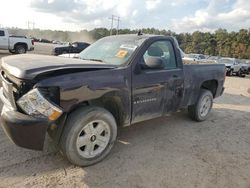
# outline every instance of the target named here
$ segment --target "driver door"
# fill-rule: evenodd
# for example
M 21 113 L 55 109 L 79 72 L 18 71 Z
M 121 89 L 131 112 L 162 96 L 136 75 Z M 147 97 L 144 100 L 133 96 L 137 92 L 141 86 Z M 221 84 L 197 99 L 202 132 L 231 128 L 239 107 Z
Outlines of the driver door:
M 137 69 L 141 69 L 139 71 L 135 71 L 132 76 L 132 123 L 140 122 L 141 121 L 158 117 L 162 116 L 166 113 L 176 109 L 178 107 L 180 100 L 176 100 L 177 87 L 179 89 L 183 87 L 183 71 L 177 67 L 175 52 L 171 41 L 165 40 L 160 40 L 152 43 L 147 49 L 139 62 L 138 61 Z M 146 62 L 148 57 L 154 57 L 161 58 L 163 65 L 163 67 L 159 69 L 153 69 L 147 66 Z

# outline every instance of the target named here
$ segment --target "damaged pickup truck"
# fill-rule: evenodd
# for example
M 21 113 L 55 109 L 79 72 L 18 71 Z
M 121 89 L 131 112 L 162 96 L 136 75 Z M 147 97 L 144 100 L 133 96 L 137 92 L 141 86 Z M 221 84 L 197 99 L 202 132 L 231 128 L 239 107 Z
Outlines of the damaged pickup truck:
M 35 55 L 19 55 L 2 58 L 1 71 L 2 87 L 0 91 L 0 95 L 4 105 L 1 118 L 1 124 L 9 138 L 18 146 L 42 151 L 46 132 L 47 132 L 58 145 L 61 151 L 69 161 L 77 165 L 84 166 L 95 164 L 107 156 L 116 140 L 118 126 L 126 126 L 149 119 L 164 116 L 179 109 L 187 107 L 191 118 L 197 121 L 204 121 L 208 116 L 213 104 L 213 99 L 222 95 L 224 89 L 225 73 L 225 65 L 221 64 L 183 65 L 182 59 L 177 41 L 173 38 L 164 36 L 140 35 L 123 35 L 107 37 L 96 42 L 81 52 L 78 59 L 67 59 L 58 57 Z

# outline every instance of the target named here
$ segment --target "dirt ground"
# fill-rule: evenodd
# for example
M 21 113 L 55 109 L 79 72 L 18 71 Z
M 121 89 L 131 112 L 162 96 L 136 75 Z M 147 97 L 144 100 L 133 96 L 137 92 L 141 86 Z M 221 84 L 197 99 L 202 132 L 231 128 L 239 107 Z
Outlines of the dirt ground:
M 0 187 L 100 187 L 104 188 L 117 187 L 134 187 L 138 188 L 145 187 L 209 187 L 214 188 L 229 187 L 250 187 L 250 93 L 247 91 L 250 87 L 250 76 L 245 78 L 231 77 L 227 77 L 225 85 L 226 89 L 224 95 L 216 100 L 211 115 L 207 121 L 200 123 L 191 121 L 185 112 L 176 113 L 171 116 L 165 117 L 143 122 L 120 130 L 117 143 L 111 153 L 105 160 L 100 163 L 90 167 L 82 168 L 72 165 L 60 155 L 49 138 L 46 141 L 45 151 L 41 152 L 33 151 L 20 148 L 11 143 L 0 127 Z

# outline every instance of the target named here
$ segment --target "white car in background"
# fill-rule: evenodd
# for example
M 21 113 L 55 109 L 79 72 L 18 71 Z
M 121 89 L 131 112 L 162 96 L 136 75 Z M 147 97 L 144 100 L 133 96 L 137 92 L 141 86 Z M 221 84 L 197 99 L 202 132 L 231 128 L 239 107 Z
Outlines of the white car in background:
M 68 53 L 64 54 L 58 55 L 59 57 L 70 58 L 79 58 L 79 53 Z
M 195 61 L 199 61 L 206 60 L 206 57 L 202 54 L 185 54 L 183 60 Z
M 234 58 L 222 58 L 218 60 L 218 63 L 225 64 L 227 73 L 228 76 L 232 76 L 234 74 L 238 75 L 236 76 L 240 76 L 242 75 L 241 64 Z
M 17 54 L 22 54 L 28 52 L 26 51 L 30 51 L 34 50 L 34 44 L 33 40 L 28 38 L 24 36 L 13 36 L 9 35 L 9 33 L 7 29 L 0 29 L 0 50 L 9 50 L 9 52 Z

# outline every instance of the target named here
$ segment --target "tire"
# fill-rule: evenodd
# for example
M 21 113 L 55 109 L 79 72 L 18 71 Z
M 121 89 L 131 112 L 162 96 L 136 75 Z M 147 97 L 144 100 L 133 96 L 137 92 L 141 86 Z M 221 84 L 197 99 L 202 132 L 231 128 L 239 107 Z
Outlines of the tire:
M 241 77 L 242 71 L 241 73 L 241 69 L 239 69 L 238 73 L 237 71 L 237 76 Z
M 233 70 L 230 70 L 228 74 L 228 76 L 233 76 Z
M 27 50 L 25 46 L 23 45 L 16 45 L 15 48 L 15 53 L 18 54 L 23 54 L 27 52 Z
M 200 122 L 206 120 L 208 116 L 210 111 L 211 111 L 213 103 L 213 96 L 210 90 L 202 89 L 200 93 L 200 95 L 196 103 L 195 104 L 188 107 L 188 112 L 191 118 L 196 121 Z M 205 104 L 205 99 L 208 102 L 206 103 Z
M 15 50 L 9 50 L 10 53 L 15 54 Z
M 238 73 L 238 76 L 243 78 L 246 77 L 246 72 L 245 74 L 246 70 L 245 72 L 240 69 Z
M 106 110 L 102 108 L 96 107 L 81 107 L 69 115 L 64 128 L 60 142 L 60 147 L 63 154 L 70 162 L 76 165 L 81 166 L 87 166 L 92 165 L 99 162 L 105 158 L 110 152 L 116 140 L 117 132 L 117 125 L 115 119 L 111 113 Z

